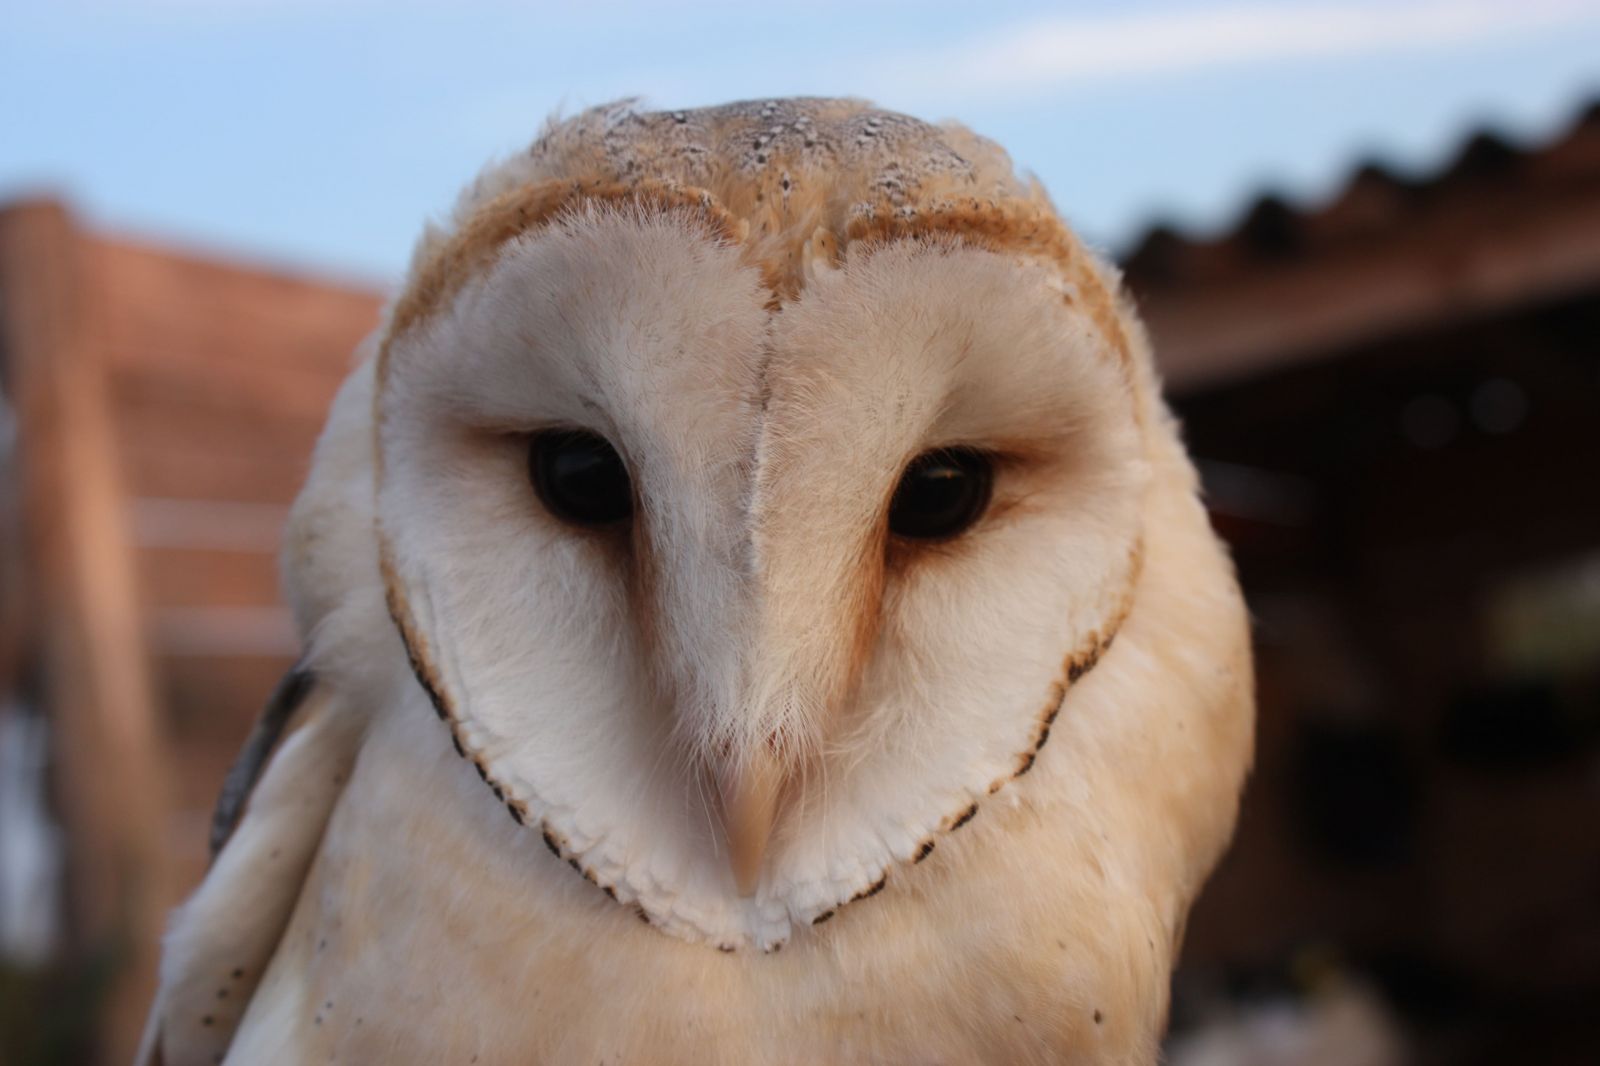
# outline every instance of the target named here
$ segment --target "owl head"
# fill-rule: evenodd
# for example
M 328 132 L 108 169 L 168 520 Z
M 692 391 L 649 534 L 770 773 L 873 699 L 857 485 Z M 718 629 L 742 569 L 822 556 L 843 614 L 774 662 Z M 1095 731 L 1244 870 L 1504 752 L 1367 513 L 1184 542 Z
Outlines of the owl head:
M 1238 661 L 1238 593 L 1195 500 L 1192 476 L 1158 396 L 1147 350 L 1110 270 L 1073 237 L 1038 186 L 1018 179 L 1000 148 L 956 126 L 935 126 L 853 101 L 801 99 L 664 113 L 613 104 L 549 126 L 528 152 L 488 169 L 465 194 L 449 222 L 426 232 L 344 423 L 370 435 L 369 524 L 384 600 L 409 662 L 405 685 L 444 721 L 438 736 L 482 777 L 482 794 L 612 900 L 663 931 L 728 950 L 769 949 L 911 874 L 943 842 L 991 807 L 1060 819 L 1063 848 L 1107 812 L 1148 803 L 1163 812 L 1128 849 L 1164 848 L 1160 873 L 1180 914 L 1227 833 L 1248 748 L 1248 663 Z M 291 589 L 310 621 L 348 574 L 291 561 Z M 1193 706 L 1243 705 L 1209 741 L 1178 734 Z

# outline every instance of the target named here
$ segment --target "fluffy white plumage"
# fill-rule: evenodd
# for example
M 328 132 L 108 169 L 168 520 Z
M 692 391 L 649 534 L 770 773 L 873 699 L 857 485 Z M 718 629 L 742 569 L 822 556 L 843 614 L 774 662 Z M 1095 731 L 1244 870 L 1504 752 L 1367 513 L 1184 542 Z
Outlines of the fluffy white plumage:
M 1208 525 L 1137 324 L 1114 281 L 989 141 L 846 101 L 800 100 L 655 114 L 616 104 L 550 127 L 527 154 L 490 169 L 464 197 L 450 225 L 424 235 L 408 283 L 337 400 L 286 539 L 285 570 L 314 678 L 205 882 L 174 921 L 147 1050 L 159 1062 L 804 1062 L 1152 1062 L 1165 1015 L 1168 973 L 1189 904 L 1228 837 L 1249 755 L 1252 706 L 1247 631 L 1232 571 Z M 586 529 L 554 516 L 529 484 L 529 442 L 553 427 L 576 427 L 610 441 L 626 466 L 634 500 L 630 522 Z M 889 506 L 911 461 L 942 448 L 968 448 L 993 467 L 993 495 L 973 526 L 946 540 L 892 535 Z

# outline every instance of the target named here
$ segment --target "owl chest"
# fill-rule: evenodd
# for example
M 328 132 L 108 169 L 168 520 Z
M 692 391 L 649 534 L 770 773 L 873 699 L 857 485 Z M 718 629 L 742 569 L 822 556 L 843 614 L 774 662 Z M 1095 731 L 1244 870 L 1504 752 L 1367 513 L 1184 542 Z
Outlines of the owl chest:
M 1021 880 L 980 846 L 946 848 L 921 881 L 847 908 L 825 925 L 801 933 L 780 953 L 722 952 L 654 930 L 550 856 L 530 831 L 511 822 L 471 772 L 422 743 L 434 722 L 371 735 L 331 820 L 292 917 L 227 1061 L 452 1062 L 901 1062 L 1054 1061 L 1067 1049 L 1111 1051 L 1152 1003 L 1164 1000 L 1154 956 L 1121 957 L 1124 944 L 1151 942 L 1143 908 L 1116 901 L 1069 900 Z M 1114 1002 L 1123 1024 L 1106 1024 Z

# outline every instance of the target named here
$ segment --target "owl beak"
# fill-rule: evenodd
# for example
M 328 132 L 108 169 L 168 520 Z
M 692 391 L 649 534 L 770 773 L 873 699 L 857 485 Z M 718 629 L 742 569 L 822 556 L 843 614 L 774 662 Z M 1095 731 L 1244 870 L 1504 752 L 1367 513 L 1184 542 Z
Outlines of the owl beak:
M 733 875 L 740 895 L 746 898 L 754 894 L 776 817 L 784 776 L 777 757 L 763 745 L 720 774 L 719 781 L 723 818 Z

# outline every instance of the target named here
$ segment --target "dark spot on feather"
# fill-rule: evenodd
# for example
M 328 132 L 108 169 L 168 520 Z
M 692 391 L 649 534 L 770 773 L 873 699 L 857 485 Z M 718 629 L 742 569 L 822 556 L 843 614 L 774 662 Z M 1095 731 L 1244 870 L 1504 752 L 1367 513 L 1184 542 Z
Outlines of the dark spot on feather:
M 886 887 L 887 877 L 886 872 L 879 877 L 877 881 L 852 897 L 850 902 L 870 898 L 882 891 Z
M 836 911 L 831 909 L 821 913 L 813 919 L 811 924 L 814 926 L 822 924 L 835 916 Z
M 922 843 L 913 857 L 912 861 L 914 864 L 922 862 L 934 849 L 935 845 L 933 840 L 929 840 Z
M 1021 757 L 1018 768 L 1014 773 L 1013 777 L 1020 777 L 1030 771 L 1036 759 L 1036 754 L 1033 752 L 1028 752 Z
M 1068 682 L 1076 682 L 1097 664 L 1101 656 L 1111 648 L 1116 634 L 1113 633 L 1098 642 L 1086 653 L 1069 665 L 1068 670 Z
M 508 812 L 513 820 L 520 826 L 526 824 L 525 816 L 522 811 L 520 805 L 515 802 L 507 802 L 507 808 Z
M 718 951 L 724 953 L 733 953 L 736 949 L 734 945 L 730 944 L 720 944 L 718 947 Z
M 583 875 L 587 876 L 583 868 L 577 859 L 574 857 L 567 859 L 568 865 L 574 870 Z
M 950 830 L 955 830 L 960 828 L 972 820 L 978 812 L 978 804 L 974 803 L 969 808 L 958 817 L 950 826 Z
M 609 885 L 605 885 L 601 887 L 605 895 L 615 902 L 618 898 L 613 886 Z
M 230 975 L 234 979 L 239 979 L 243 977 L 245 971 L 241 968 L 235 968 Z
M 482 762 L 476 758 L 471 759 L 474 768 L 482 781 L 486 784 L 490 784 L 489 776 Z
M 1103 1013 L 1099 1008 L 1093 1011 L 1093 1022 L 1098 1025 L 1103 1023 Z
M 452 731 L 451 736 L 451 742 L 457 754 L 463 758 L 467 757 L 465 750 L 458 736 Z
M 637 918 L 647 926 L 654 925 L 649 915 L 642 906 L 635 904 L 634 908 L 634 912 Z
M 556 840 L 550 831 L 546 828 L 541 831 L 543 841 L 552 854 L 558 858 L 562 858 L 562 852 Z
M 203 1026 L 211 1027 L 214 1023 L 214 1017 L 211 1015 L 204 1015 L 201 1020 Z
M 413 645 L 413 639 L 406 626 L 402 624 L 392 596 L 389 596 L 389 613 L 401 635 L 411 669 L 415 678 L 426 693 L 435 712 L 441 721 L 450 721 L 450 715 L 446 704 L 430 677 L 430 670 Z

